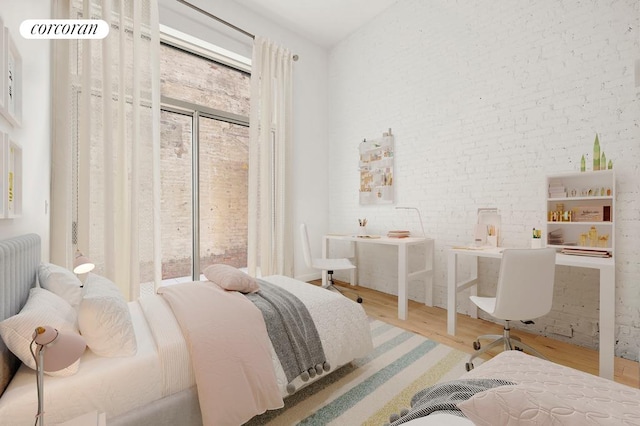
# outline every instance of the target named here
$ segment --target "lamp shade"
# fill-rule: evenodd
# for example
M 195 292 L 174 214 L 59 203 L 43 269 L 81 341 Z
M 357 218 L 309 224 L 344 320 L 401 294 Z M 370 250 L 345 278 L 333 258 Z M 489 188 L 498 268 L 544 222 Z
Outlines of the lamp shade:
M 39 346 L 43 356 L 43 370 L 51 372 L 60 370 L 70 366 L 81 357 L 86 347 L 85 341 L 83 337 L 77 334 L 70 333 L 68 334 L 62 333 L 50 326 L 40 326 L 35 329 L 34 336 L 34 342 Z
M 88 257 L 84 256 L 80 251 L 77 251 L 73 267 L 73 272 L 76 274 L 82 274 L 87 273 L 93 270 L 95 266 Z

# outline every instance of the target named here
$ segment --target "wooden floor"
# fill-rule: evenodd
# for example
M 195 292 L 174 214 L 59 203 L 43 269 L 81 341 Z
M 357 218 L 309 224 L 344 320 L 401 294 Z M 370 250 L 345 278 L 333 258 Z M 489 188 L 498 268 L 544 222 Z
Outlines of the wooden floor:
M 473 352 L 472 343 L 478 335 L 489 334 L 502 334 L 502 326 L 480 319 L 473 319 L 466 315 L 458 314 L 457 321 L 457 333 L 454 337 L 447 333 L 447 312 L 444 308 L 429 307 L 417 302 L 409 300 L 408 318 L 404 321 L 397 319 L 397 297 L 359 286 L 351 287 L 347 283 L 335 282 L 339 287 L 351 290 L 356 290 L 364 300 L 362 305 L 369 316 L 422 335 L 430 339 L 469 353 Z M 515 330 L 511 334 L 519 337 L 554 362 L 596 375 L 598 374 L 598 351 L 588 349 L 537 335 Z M 614 380 L 634 387 L 640 387 L 640 375 L 638 362 L 628 360 L 620 358 L 615 358 L 614 371 Z M 355 294 L 345 291 L 344 295 L 355 301 Z M 497 349 L 484 359 L 487 359 L 499 352 Z M 312 282 L 317 285 L 321 284 L 320 280 Z

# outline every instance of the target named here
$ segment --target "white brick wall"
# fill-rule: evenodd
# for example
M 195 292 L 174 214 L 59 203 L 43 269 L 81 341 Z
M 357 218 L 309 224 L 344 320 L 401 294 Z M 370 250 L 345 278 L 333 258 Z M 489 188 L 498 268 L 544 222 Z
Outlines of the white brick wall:
M 395 172 L 396 204 L 420 208 L 427 233 L 436 239 L 434 303 L 444 308 L 446 301 L 446 246 L 469 242 L 478 207 L 498 207 L 502 215 L 502 245 L 526 247 L 532 226 L 540 228 L 545 216 L 544 174 L 577 170 L 581 155 L 586 154 L 590 164 L 593 140 L 596 131 L 608 159 L 612 159 L 617 176 L 616 280 L 617 284 L 616 355 L 635 359 L 638 355 L 640 332 L 640 96 L 634 82 L 634 63 L 640 56 L 640 9 L 637 0 L 509 2 L 403 0 L 334 48 L 329 58 L 330 106 L 330 231 L 356 231 L 356 218 L 368 217 L 370 232 L 383 233 L 392 228 L 420 229 L 415 212 L 395 210 L 392 206 L 359 206 L 358 199 L 357 145 L 363 138 L 378 137 L 391 126 L 396 137 Z M 556 295 L 552 312 L 529 327 L 533 331 L 596 349 L 598 340 L 598 274 L 592 271 L 558 266 Z M 395 253 L 368 248 L 361 271 L 361 281 L 368 286 L 396 294 Z M 481 261 L 479 293 L 491 295 L 498 270 L 497 261 Z M 424 291 L 414 284 L 409 295 L 423 301 Z M 464 313 L 469 303 L 463 292 L 459 308 Z

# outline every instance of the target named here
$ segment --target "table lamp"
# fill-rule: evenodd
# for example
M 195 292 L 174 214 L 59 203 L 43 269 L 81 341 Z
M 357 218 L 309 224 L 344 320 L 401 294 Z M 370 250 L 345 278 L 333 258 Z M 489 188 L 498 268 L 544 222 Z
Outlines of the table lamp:
M 401 206 L 397 206 L 396 209 L 415 210 L 417 213 L 419 220 L 423 237 L 426 237 L 426 234 L 424 230 L 423 223 L 421 218 L 421 214 L 419 209 L 415 207 Z
M 85 341 L 83 337 L 77 334 L 70 333 L 68 334 L 62 333 L 50 326 L 40 326 L 35 329 L 30 349 L 36 363 L 37 377 L 38 405 L 38 413 L 36 417 L 36 424 L 40 426 L 44 426 L 44 411 L 43 407 L 44 403 L 44 371 L 57 371 L 68 367 L 78 360 L 82 355 L 86 347 Z M 34 343 L 36 345 L 35 352 L 33 348 Z
M 93 264 L 89 258 L 85 256 L 77 249 L 75 258 L 73 266 L 73 272 L 76 274 L 82 274 L 87 273 L 91 271 L 95 268 L 95 264 Z

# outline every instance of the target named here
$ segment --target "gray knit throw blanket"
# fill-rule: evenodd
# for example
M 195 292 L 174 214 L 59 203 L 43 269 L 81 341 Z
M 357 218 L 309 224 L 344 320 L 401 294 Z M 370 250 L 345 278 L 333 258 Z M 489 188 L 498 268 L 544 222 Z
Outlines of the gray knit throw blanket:
M 515 383 L 503 380 L 493 379 L 458 379 L 434 385 L 417 392 L 411 399 L 411 409 L 395 415 L 391 415 L 390 422 L 386 425 L 395 426 L 417 418 L 426 416 L 436 412 L 447 413 L 464 417 L 463 413 L 458 409 L 457 404 L 466 400 L 477 393 L 495 387 L 507 385 L 515 385 Z
M 281 288 L 263 280 L 258 280 L 260 287 L 259 292 L 245 294 L 261 311 L 265 320 L 268 334 L 285 373 L 288 382 L 287 390 L 290 394 L 296 391 L 295 386 L 292 382 L 299 377 L 304 381 L 330 370 L 330 366 L 326 359 L 316 327 L 306 307 L 296 296 Z

